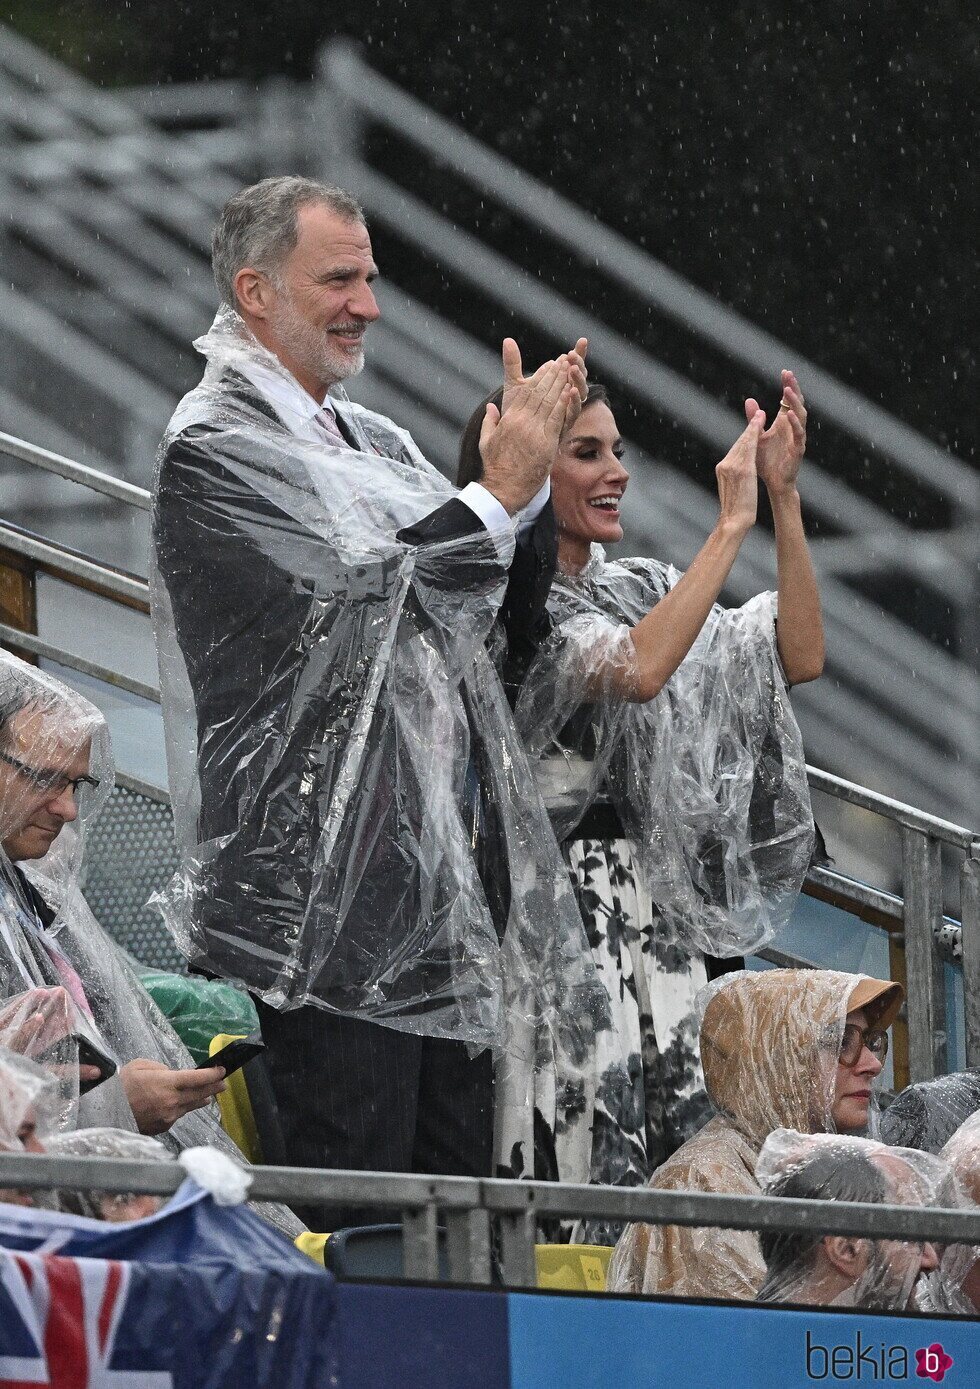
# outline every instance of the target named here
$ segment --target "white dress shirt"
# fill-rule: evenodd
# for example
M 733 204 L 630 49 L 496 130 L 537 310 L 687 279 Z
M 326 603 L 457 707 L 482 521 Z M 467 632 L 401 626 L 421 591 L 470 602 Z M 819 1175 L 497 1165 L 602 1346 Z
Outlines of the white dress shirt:
M 268 400 L 287 427 L 299 437 L 317 442 L 337 443 L 336 438 L 317 418 L 322 409 L 335 416 L 333 404 L 328 394 L 320 404 L 292 377 L 256 363 L 241 364 L 240 370 L 257 390 Z M 512 518 L 496 496 L 480 483 L 472 481 L 460 490 L 457 498 L 471 509 L 491 533 L 502 532 L 501 539 L 505 541 L 504 550 L 510 550 L 509 540 L 522 534 L 533 525 L 550 496 L 550 477 L 525 507 Z

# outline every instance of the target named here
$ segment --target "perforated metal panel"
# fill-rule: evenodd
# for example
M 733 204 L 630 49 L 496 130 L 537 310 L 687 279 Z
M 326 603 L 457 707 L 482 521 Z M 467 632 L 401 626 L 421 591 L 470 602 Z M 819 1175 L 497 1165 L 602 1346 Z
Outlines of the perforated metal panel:
M 85 896 L 95 916 L 107 932 L 141 962 L 157 968 L 184 971 L 184 963 L 158 911 L 146 905 L 152 893 L 166 886 L 177 866 L 171 809 L 167 804 L 118 785 L 92 828 L 86 849 Z

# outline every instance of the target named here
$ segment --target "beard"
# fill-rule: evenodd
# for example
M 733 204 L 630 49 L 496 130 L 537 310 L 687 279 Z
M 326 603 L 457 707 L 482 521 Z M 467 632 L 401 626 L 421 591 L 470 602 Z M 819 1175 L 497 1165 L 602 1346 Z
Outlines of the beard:
M 315 326 L 299 312 L 288 293 L 280 291 L 276 310 L 271 320 L 271 326 L 278 340 L 303 371 L 318 381 L 333 384 L 357 375 L 364 367 L 364 351 L 358 348 L 354 353 L 338 344 L 329 331 Z

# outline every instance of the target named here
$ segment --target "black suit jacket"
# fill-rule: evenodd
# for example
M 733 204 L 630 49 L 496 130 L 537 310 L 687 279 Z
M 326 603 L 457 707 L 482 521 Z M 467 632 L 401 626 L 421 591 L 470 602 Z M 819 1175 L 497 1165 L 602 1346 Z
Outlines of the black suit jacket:
M 212 443 L 215 428 L 205 422 L 172 438 L 161 461 L 153 524 L 157 566 L 167 591 L 194 699 L 201 799 L 197 839 L 203 847 L 194 869 L 193 924 L 198 967 L 241 979 L 260 992 L 283 987 L 282 968 L 304 926 L 316 859 L 332 791 L 323 770 L 353 736 L 360 692 L 335 678 L 357 642 L 367 670 L 382 637 L 373 621 L 371 594 L 384 586 L 384 561 L 336 578 L 360 591 L 354 624 L 336 622 L 319 598 L 318 579 L 342 558 L 258 490 L 242 487 L 240 476 Z M 422 814 L 421 793 L 399 752 L 398 733 L 382 688 L 369 735 L 370 752 L 359 785 L 359 833 L 348 863 L 327 866 L 347 878 L 344 928 L 325 965 L 308 930 L 287 999 L 316 977 L 316 996 L 344 1011 L 358 1011 L 372 963 L 406 947 L 397 982 L 385 982 L 391 1011 L 428 998 L 443 1008 L 452 968 L 452 945 L 439 946 L 440 922 L 421 922 L 420 866 L 404 848 Z M 428 545 L 472 537 L 476 548 L 422 566 L 417 581 L 434 589 L 493 589 L 502 575 L 491 539 L 473 510 L 454 498 L 396 535 L 405 544 Z M 509 876 L 503 830 L 490 794 L 485 748 L 461 687 L 477 793 L 458 786 L 459 806 L 473 827 L 476 862 L 499 936 L 509 908 Z M 518 653 L 526 649 L 529 629 L 541 620 L 555 562 L 547 515 L 516 551 L 500 616 Z M 255 409 L 280 424 L 268 404 L 238 379 L 226 401 L 241 401 L 243 450 Z M 409 594 L 398 632 L 425 634 L 425 608 Z M 397 459 L 400 440 L 373 430 L 369 448 Z M 407 949 L 413 928 L 421 931 L 422 950 Z M 262 544 L 250 534 L 250 523 L 263 529 Z M 281 553 L 267 540 L 270 533 L 282 538 Z M 338 410 L 338 425 L 349 431 L 351 422 Z M 264 754 L 272 742 L 279 743 L 274 760 Z

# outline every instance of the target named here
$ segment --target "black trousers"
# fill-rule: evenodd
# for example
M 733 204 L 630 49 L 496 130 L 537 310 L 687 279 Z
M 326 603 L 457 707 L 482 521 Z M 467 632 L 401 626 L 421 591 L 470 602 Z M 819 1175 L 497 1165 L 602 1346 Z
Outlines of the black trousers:
M 287 1162 L 292 1165 L 338 1169 L 485 1176 L 492 1175 L 493 1073 L 489 1050 L 471 1060 L 463 1043 L 413 1035 L 309 1006 L 282 1012 L 256 999 L 268 1068 L 282 1126 Z M 312 1230 L 331 1231 L 351 1225 L 399 1220 L 399 1212 L 333 1207 L 296 1207 L 296 1213 Z

